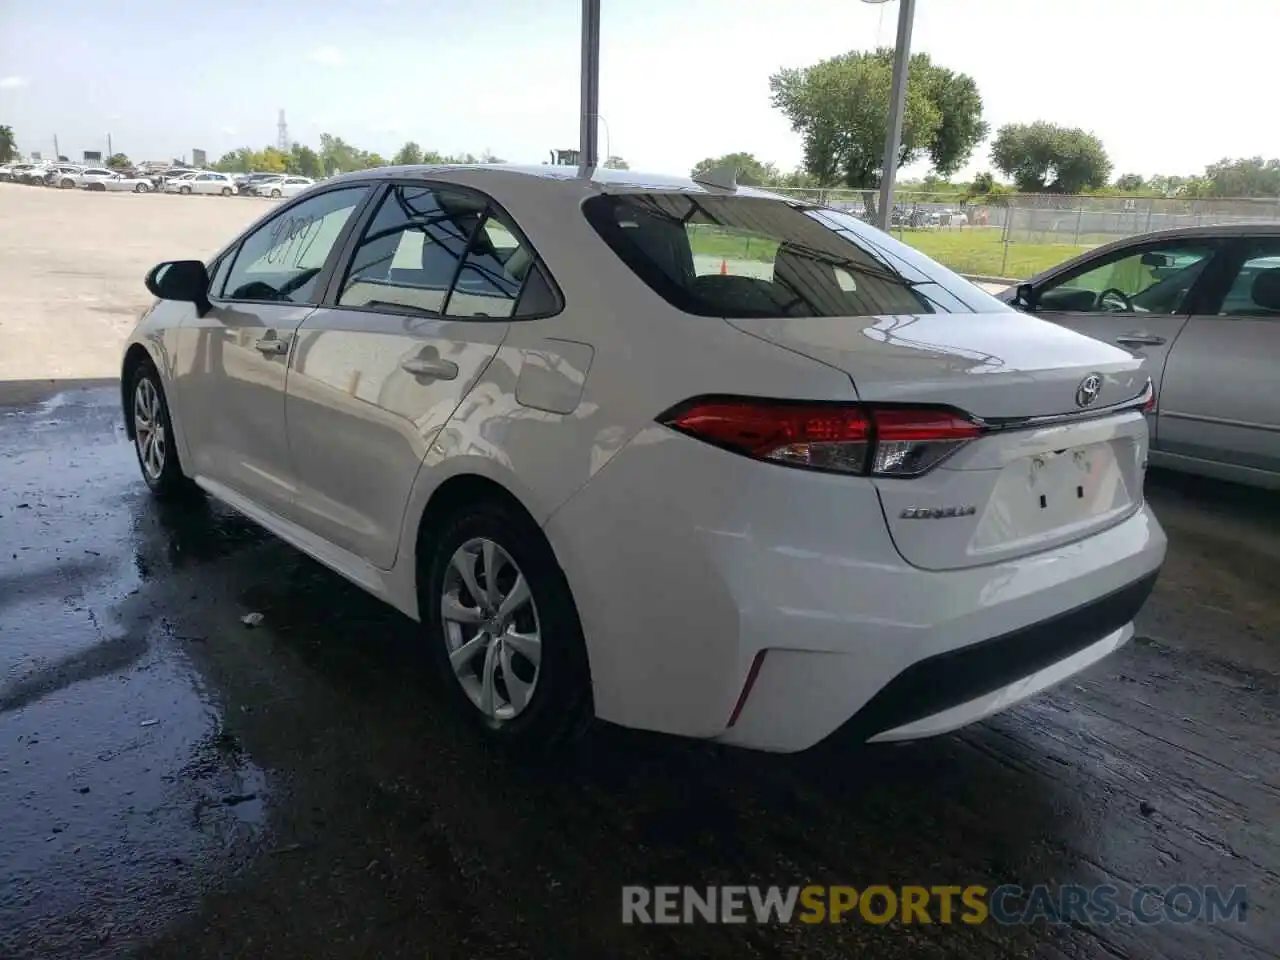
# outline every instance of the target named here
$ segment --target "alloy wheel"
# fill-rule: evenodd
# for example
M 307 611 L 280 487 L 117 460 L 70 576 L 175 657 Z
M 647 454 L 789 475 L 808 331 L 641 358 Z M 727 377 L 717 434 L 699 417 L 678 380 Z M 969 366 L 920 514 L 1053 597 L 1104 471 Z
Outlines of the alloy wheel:
M 466 541 L 455 551 L 444 576 L 441 600 L 441 618 L 446 649 L 455 677 L 474 706 L 491 722 L 502 723 L 518 717 L 530 703 L 537 685 L 542 655 L 541 630 L 537 608 L 527 580 L 511 555 L 493 540 L 481 537 Z
M 163 473 L 167 448 L 167 440 L 158 391 L 150 377 L 144 376 L 137 381 L 134 398 L 134 416 L 135 440 L 140 462 L 149 479 L 157 482 Z

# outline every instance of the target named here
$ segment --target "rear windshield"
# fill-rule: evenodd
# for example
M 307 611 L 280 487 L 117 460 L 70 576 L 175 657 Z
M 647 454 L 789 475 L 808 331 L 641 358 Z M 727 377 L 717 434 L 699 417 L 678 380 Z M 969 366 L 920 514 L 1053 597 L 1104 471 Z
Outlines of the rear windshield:
M 641 280 L 676 308 L 693 315 L 733 318 L 766 317 L 858 316 L 1009 311 L 1008 307 L 932 261 L 846 214 L 761 197 L 713 197 L 676 193 L 599 195 L 584 202 L 584 215 L 606 243 Z

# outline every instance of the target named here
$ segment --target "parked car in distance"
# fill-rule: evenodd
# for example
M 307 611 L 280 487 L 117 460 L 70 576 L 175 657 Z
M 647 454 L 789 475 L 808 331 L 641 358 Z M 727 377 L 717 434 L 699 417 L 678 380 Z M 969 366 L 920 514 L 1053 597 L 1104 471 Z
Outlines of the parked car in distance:
M 1280 356 L 1280 222 L 1180 228 L 1126 239 L 1097 248 L 1002 292 L 999 299 L 1039 317 L 1120 347 L 1148 364 L 1158 400 L 1151 413 L 1151 462 L 1155 465 L 1268 488 L 1280 488 L 1280 397 L 1276 371 Z
M 307 177 L 288 175 L 284 175 L 275 178 L 261 180 L 251 185 L 251 192 L 257 196 L 275 198 L 287 198 L 292 197 L 314 185 L 315 181 Z
M 165 193 L 196 194 L 231 196 L 235 193 L 235 184 L 230 174 L 207 171 L 203 171 L 166 181 L 164 187 Z
M 176 167 L 167 169 L 152 176 L 154 187 L 157 191 L 164 192 L 166 184 L 172 181 L 187 178 L 195 175 L 202 171 L 185 168 Z
M 254 189 L 258 184 L 282 179 L 284 174 L 253 172 L 236 178 L 237 190 L 242 195 L 253 195 Z
M 142 176 L 129 176 L 119 171 L 108 171 L 106 176 L 97 175 L 102 171 L 95 171 L 93 178 L 89 176 L 90 171 L 86 171 L 78 185 L 88 190 L 95 191 L 146 193 L 151 192 L 153 188 L 150 178 Z
M 45 166 L 42 177 L 43 183 L 47 186 L 60 186 L 63 178 L 81 174 L 86 169 L 85 165 L 66 163 L 58 163 Z
M 88 167 L 73 171 L 66 171 L 60 174 L 56 183 L 58 187 L 63 189 L 86 188 L 115 176 L 116 172 L 108 168 L 94 167 Z
M 1127 642 L 1165 556 L 1165 535 L 1143 499 L 1150 374 L 1130 353 L 1014 310 L 907 246 L 851 216 L 710 177 L 705 182 L 620 171 L 478 165 L 382 168 L 335 177 L 274 208 L 209 260 L 162 262 L 146 278 L 155 301 L 128 339 L 121 366 L 122 407 L 144 479 L 159 498 L 203 490 L 422 623 L 422 639 L 446 681 L 447 694 L 480 731 L 508 745 L 558 742 L 595 716 L 623 725 L 777 751 L 803 750 L 844 726 L 858 740 L 903 740 L 945 733 L 1007 707 L 1094 664 Z M 724 255 L 730 241 L 756 255 Z

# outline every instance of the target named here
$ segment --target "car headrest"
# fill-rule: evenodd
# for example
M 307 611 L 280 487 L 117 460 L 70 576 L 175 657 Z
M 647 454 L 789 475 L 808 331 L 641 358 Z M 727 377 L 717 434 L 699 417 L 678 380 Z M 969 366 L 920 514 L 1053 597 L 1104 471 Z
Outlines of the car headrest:
M 533 263 L 533 255 L 523 246 L 518 246 L 504 264 L 505 271 L 514 278 L 522 281 Z
M 1280 312 L 1280 267 L 1261 270 L 1254 279 L 1251 292 L 1252 299 L 1259 306 L 1269 310 Z

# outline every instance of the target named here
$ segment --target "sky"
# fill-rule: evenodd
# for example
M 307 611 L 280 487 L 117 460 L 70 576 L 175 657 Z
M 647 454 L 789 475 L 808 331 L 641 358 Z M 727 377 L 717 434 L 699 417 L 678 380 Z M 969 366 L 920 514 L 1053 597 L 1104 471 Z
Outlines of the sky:
M 192 148 L 205 149 L 211 161 L 236 146 L 275 143 L 279 110 L 285 109 L 291 139 L 315 145 L 323 131 L 389 157 L 408 139 L 444 153 L 489 151 L 511 162 L 542 163 L 552 149 L 576 147 L 579 134 L 580 0 L 364 0 L 360 3 L 224 0 L 207 4 L 123 4 L 86 0 L 0 0 L 0 123 L 13 127 L 21 150 L 52 155 L 55 135 L 64 156 L 111 147 L 137 161 L 190 157 Z M 976 79 L 993 131 L 1006 122 L 1044 120 L 1087 129 L 1101 137 L 1119 173 L 1191 174 L 1226 156 L 1280 156 L 1280 126 L 1264 119 L 1274 79 L 1279 0 L 919 0 L 911 48 Z M 801 142 L 770 103 L 768 77 L 781 67 L 803 67 L 839 53 L 894 44 L 898 2 L 876 5 L 848 0 L 602 0 L 599 146 L 644 171 L 681 174 L 705 157 L 742 150 L 790 170 L 801 162 Z M 959 176 L 991 168 L 984 143 Z

